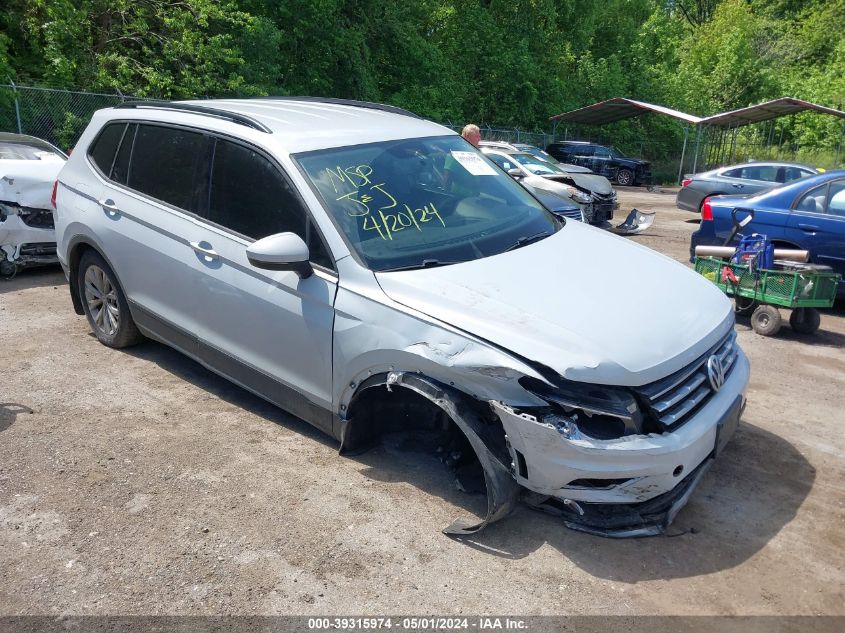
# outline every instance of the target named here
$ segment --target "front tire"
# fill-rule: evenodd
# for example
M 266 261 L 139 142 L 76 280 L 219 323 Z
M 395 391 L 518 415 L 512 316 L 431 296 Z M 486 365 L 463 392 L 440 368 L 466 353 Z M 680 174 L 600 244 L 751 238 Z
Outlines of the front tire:
M 143 337 L 132 319 L 127 301 L 114 273 L 102 257 L 94 251 L 88 250 L 82 256 L 78 272 L 78 287 L 85 314 L 92 330 L 99 341 L 106 346 L 119 349 L 133 345 L 141 341 Z
M 776 307 L 766 304 L 762 304 L 755 309 L 751 317 L 751 325 L 753 330 L 758 334 L 764 336 L 774 336 L 780 330 L 782 323 L 782 319 L 779 311 Z
M 634 178 L 634 173 L 627 169 L 620 169 L 617 173 L 617 183 L 622 186 L 628 186 L 633 184 Z

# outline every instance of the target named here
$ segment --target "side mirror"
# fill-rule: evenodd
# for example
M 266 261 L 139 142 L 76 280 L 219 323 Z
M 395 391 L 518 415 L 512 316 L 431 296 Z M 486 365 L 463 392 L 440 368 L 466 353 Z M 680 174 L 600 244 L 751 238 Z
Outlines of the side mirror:
M 507 174 L 513 178 L 515 179 L 519 179 L 523 177 L 523 172 L 518 168 L 515 168 L 507 170 Z
M 255 267 L 275 271 L 295 271 L 300 278 L 307 278 L 314 272 L 309 260 L 309 250 L 302 238 L 292 232 L 286 232 L 268 236 L 257 241 L 246 248 L 247 260 Z

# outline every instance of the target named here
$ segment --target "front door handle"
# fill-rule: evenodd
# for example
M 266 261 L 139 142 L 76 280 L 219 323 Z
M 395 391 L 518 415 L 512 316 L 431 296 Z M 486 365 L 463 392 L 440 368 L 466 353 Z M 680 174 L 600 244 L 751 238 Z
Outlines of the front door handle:
M 215 260 L 219 258 L 218 253 L 211 248 L 211 245 L 204 241 L 204 243 L 209 245 L 206 247 L 202 246 L 203 242 L 190 242 L 189 244 L 194 251 L 202 255 L 209 260 Z
M 118 214 L 120 210 L 112 199 L 108 198 L 109 199 L 104 199 L 98 200 L 98 204 L 103 208 L 104 212 L 110 216 L 114 216 Z
M 742 184 L 732 184 L 733 187 L 736 188 L 742 189 L 745 186 Z
M 805 232 L 811 233 L 815 233 L 819 230 L 818 226 L 814 225 L 805 224 L 799 223 L 798 226 L 799 229 Z

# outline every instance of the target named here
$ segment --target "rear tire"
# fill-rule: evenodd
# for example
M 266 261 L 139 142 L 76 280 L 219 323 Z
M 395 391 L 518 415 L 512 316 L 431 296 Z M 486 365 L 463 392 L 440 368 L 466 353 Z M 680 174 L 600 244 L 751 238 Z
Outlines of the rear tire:
M 84 311 L 93 332 L 101 343 L 112 348 L 123 348 L 139 343 L 143 338 L 132 318 L 127 301 L 114 273 L 102 256 L 91 249 L 82 254 L 78 271 L 78 288 Z
M 622 186 L 628 186 L 633 184 L 634 178 L 634 173 L 627 169 L 620 169 L 617 173 L 616 179 L 618 184 Z
M 773 336 L 780 330 L 782 323 L 782 319 L 779 310 L 773 306 L 764 304 L 758 306 L 751 315 L 751 325 L 753 330 L 758 334 L 764 336 Z
M 817 331 L 820 325 L 820 314 L 818 310 L 814 308 L 799 308 L 794 310 L 790 316 L 789 321 L 790 325 L 794 331 L 803 334 L 812 334 Z

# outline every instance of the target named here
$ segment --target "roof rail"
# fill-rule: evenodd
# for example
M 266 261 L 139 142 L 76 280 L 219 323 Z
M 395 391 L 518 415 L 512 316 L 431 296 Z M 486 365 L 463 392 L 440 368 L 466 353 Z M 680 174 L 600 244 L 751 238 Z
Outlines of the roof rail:
M 130 109 L 147 108 L 188 112 L 225 119 L 238 124 L 267 133 L 272 133 L 272 130 L 258 120 L 246 115 L 222 109 L 193 104 L 164 101 L 132 101 L 113 106 L 117 109 Z
M 270 97 L 258 97 L 258 99 L 269 99 L 287 101 L 300 101 L 352 106 L 377 110 L 403 115 L 419 119 L 423 118 L 415 113 L 405 109 L 390 105 L 364 101 L 335 98 L 304 96 L 272 96 Z

